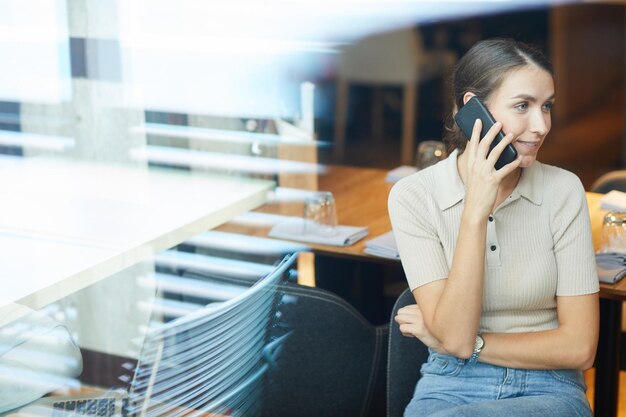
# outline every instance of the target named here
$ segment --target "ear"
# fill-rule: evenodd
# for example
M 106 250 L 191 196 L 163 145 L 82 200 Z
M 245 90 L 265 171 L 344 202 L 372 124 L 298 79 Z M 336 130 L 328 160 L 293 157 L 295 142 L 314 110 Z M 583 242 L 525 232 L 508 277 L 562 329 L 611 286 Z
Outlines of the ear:
M 474 93 L 470 92 L 466 92 L 463 97 L 463 104 L 465 105 L 471 98 L 477 96 Z

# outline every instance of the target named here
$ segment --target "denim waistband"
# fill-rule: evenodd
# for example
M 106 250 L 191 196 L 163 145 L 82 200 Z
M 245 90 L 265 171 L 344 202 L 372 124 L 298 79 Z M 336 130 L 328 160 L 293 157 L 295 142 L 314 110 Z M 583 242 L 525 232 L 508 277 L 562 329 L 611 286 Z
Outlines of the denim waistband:
M 461 378 L 480 378 L 484 380 L 489 380 L 495 383 L 504 383 L 509 382 L 512 384 L 517 382 L 524 385 L 536 382 L 548 381 L 552 383 L 556 382 L 560 382 L 582 390 L 586 392 L 586 387 L 583 373 L 579 370 L 571 369 L 554 369 L 542 370 L 509 368 L 480 362 L 476 362 L 470 363 L 467 359 L 463 359 L 448 355 L 444 355 L 431 351 L 427 362 L 422 367 L 422 373 L 444 376 L 458 376 Z

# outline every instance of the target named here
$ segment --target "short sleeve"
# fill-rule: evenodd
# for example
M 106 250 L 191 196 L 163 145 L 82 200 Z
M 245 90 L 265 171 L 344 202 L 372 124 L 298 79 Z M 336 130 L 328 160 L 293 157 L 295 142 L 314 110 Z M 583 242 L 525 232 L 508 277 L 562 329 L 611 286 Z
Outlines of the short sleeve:
M 556 296 L 571 296 L 595 293 L 599 291 L 599 283 L 597 275 L 589 214 L 584 189 L 579 179 L 568 172 L 568 181 L 558 187 L 552 195 L 560 196 L 554 199 L 551 209 L 551 221 L 554 245 L 554 252 L 558 274 L 557 289 Z
M 404 179 L 395 184 L 390 193 L 388 204 L 388 208 L 393 230 L 405 274 L 411 290 L 437 280 L 447 278 L 449 272 L 449 268 L 436 225 L 435 210 L 438 210 L 436 204 L 425 188 L 415 177 L 411 176 Z

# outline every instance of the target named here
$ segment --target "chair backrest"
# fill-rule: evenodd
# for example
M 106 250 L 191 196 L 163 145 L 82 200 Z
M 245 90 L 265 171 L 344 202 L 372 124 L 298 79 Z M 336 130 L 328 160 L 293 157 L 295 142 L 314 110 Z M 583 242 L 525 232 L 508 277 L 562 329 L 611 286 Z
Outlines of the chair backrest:
M 616 190 L 626 192 L 626 170 L 616 170 L 607 173 L 599 177 L 591 186 L 590 191 L 600 193 L 606 193 L 612 190 Z
M 268 367 L 264 378 L 261 415 L 278 417 L 357 416 L 377 416 L 384 413 L 384 395 L 388 326 L 374 326 L 344 299 L 326 290 L 280 281 L 274 288 L 279 297 L 276 308 L 276 316 L 270 336 L 270 347 L 264 354 Z M 200 282 L 196 287 L 203 290 L 211 283 L 219 283 L 227 289 L 234 285 L 248 285 L 258 279 L 239 272 L 230 274 L 215 258 L 196 254 L 181 254 L 176 265 L 169 265 L 167 256 L 162 258 L 161 267 L 171 272 L 183 274 L 181 278 Z M 193 260 L 204 257 L 209 265 L 199 268 L 196 263 L 182 266 L 181 262 L 193 256 Z M 180 301 L 200 303 L 210 301 L 200 294 L 193 297 L 183 296 Z M 248 263 L 239 265 L 246 267 Z
M 269 367 L 266 360 L 266 353 L 269 348 L 280 297 L 278 286 L 289 279 L 292 268 L 297 258 L 296 254 L 286 256 L 282 262 L 269 273 L 251 285 L 247 278 L 237 283 L 215 280 L 209 285 L 198 285 L 198 290 L 205 290 L 209 303 L 190 312 L 163 323 L 158 321 L 151 325 L 146 335 L 134 378 L 131 384 L 131 399 L 133 410 L 147 416 L 174 415 L 185 410 L 208 413 L 249 416 L 261 416 L 261 396 L 264 378 Z M 171 281 L 164 290 L 185 293 L 196 288 L 180 281 L 176 282 Z M 241 285 L 237 291 L 235 283 Z M 224 297 L 226 292 L 232 296 Z
M 387 335 L 387 326 L 377 327 L 372 325 L 346 301 L 334 294 L 321 289 L 292 284 L 278 286 L 284 293 L 281 310 L 281 324 L 287 333 L 274 365 L 270 367 L 263 415 L 278 417 L 359 416 L 374 415 L 373 408 L 380 407 L 382 413 L 383 395 L 374 395 L 377 388 L 384 390 L 384 369 Z
M 417 339 L 403 336 L 400 332 L 399 326 L 394 320 L 397 311 L 404 306 L 415 303 L 412 292 L 407 288 L 398 298 L 393 308 L 389 328 L 387 379 L 387 417 L 401 417 L 413 394 L 415 386 L 420 377 L 420 368 L 422 363 L 426 362 L 429 353 L 427 347 Z

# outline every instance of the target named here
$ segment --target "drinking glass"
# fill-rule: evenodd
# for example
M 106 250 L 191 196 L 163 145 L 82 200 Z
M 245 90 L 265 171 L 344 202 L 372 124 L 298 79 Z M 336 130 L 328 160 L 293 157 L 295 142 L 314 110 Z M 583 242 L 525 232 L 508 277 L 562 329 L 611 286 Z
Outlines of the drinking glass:
M 604 217 L 602 231 L 601 252 L 617 252 L 626 253 L 626 213 L 622 212 L 614 212 L 612 211 L 607 213 Z
M 415 161 L 415 166 L 420 170 L 432 165 L 433 165 L 447 157 L 445 146 L 441 141 L 429 140 L 420 143 L 417 150 Z
M 304 233 L 330 237 L 336 235 L 337 218 L 335 201 L 332 192 L 316 192 L 305 198 L 304 207 Z

